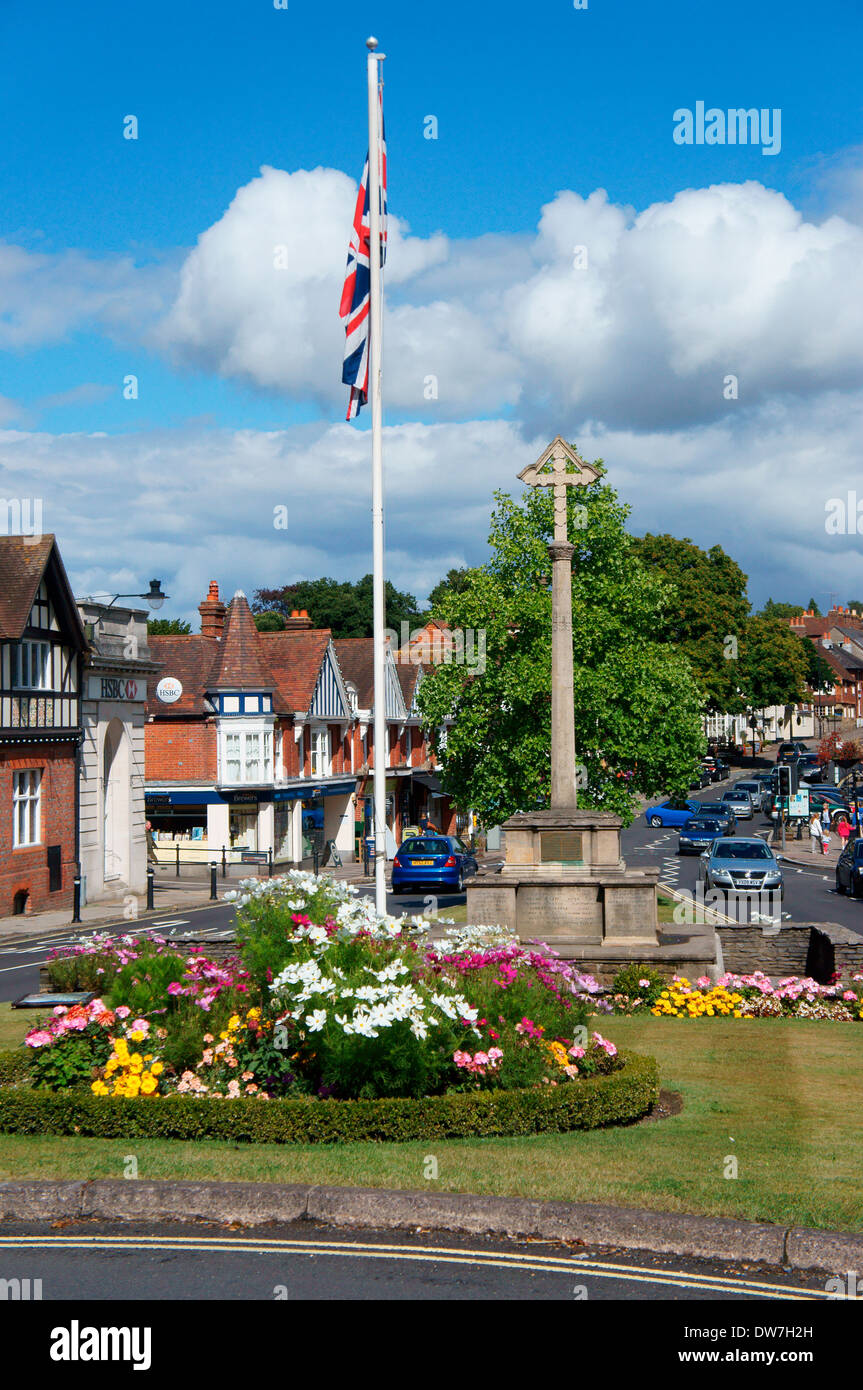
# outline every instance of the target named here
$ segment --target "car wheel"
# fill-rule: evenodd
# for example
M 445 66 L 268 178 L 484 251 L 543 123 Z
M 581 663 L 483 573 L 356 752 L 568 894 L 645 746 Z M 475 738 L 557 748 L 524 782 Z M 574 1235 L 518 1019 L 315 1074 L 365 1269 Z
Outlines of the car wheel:
M 656 816 L 649 817 L 649 826 L 656 828 L 662 828 L 662 821 L 660 817 Z
M 465 883 L 463 870 L 461 868 L 458 873 L 457 884 L 457 892 L 461 894 L 464 890 Z
M 394 896 L 398 896 L 403 892 L 401 885 L 397 885 L 393 884 L 391 890 L 391 891 Z
M 835 879 L 836 891 L 839 896 L 846 896 L 846 890 L 842 883 L 838 871 Z

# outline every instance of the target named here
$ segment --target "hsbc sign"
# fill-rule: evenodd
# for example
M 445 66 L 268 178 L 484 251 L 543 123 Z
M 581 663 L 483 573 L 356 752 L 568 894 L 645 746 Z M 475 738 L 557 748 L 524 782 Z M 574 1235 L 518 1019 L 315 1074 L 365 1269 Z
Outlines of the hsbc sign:
M 89 699 L 95 699 L 121 701 L 146 701 L 147 695 L 146 681 L 131 678 L 96 676 L 89 676 L 88 695 Z

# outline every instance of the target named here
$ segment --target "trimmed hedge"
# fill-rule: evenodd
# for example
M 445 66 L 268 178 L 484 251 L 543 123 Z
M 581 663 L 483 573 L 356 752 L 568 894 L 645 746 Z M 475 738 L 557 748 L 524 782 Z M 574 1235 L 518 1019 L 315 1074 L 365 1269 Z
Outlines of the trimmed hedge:
M 13 1084 L 24 1080 L 28 1077 L 31 1058 L 30 1049 L 19 1048 L 13 1051 L 0 1051 L 0 1085 Z
M 335 1100 L 299 1100 L 215 1099 L 176 1095 L 151 1100 L 93 1096 L 88 1090 L 46 1091 L 17 1086 L 0 1089 L 0 1132 L 24 1134 L 77 1134 L 88 1137 L 199 1140 L 211 1139 L 256 1143 L 321 1143 L 516 1136 L 594 1128 L 633 1121 L 645 1114 L 659 1097 L 659 1075 L 655 1058 L 623 1052 L 624 1067 L 613 1073 L 540 1089 L 457 1093 L 421 1099 Z

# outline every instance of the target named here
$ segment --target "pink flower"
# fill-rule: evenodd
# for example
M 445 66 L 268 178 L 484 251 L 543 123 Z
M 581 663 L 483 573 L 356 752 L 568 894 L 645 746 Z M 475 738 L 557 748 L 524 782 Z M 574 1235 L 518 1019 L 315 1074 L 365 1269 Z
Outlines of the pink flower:
M 639 987 L 644 988 L 648 988 L 650 984 L 649 979 L 639 979 L 638 983 Z
M 42 1047 L 52 1044 L 52 1036 L 44 1030 L 35 1030 L 28 1034 L 25 1040 L 27 1046 L 34 1047 Z
M 574 1046 L 568 1050 L 568 1055 L 578 1059 L 582 1058 L 585 1054 L 585 1049 L 582 1047 Z
M 183 993 L 182 985 L 178 982 L 172 981 L 167 985 L 167 993 L 170 995 L 175 996 Z
M 488 1054 L 488 1060 L 491 1065 L 496 1065 L 503 1057 L 503 1051 L 499 1048 L 494 1047 L 489 1049 Z
M 115 1011 L 117 1016 L 121 1019 L 127 1018 L 130 1014 L 131 1010 L 128 1006 L 120 1005 Z
M 147 1019 L 142 1018 L 138 1018 L 128 1025 L 131 1032 L 141 1031 L 145 1034 L 149 1032 L 150 1025 Z
M 456 1051 L 453 1055 L 453 1060 L 457 1067 L 464 1068 L 470 1064 L 471 1060 L 470 1054 L 462 1051 Z
M 579 1076 L 579 1071 L 577 1065 L 568 1065 L 563 1068 L 565 1074 L 568 1078 L 573 1079 Z

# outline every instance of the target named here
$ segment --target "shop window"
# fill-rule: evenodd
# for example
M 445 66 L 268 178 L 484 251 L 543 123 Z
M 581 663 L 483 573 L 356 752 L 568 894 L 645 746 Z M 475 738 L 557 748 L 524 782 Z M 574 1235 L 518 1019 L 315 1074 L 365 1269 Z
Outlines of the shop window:
M 41 835 L 41 770 L 13 773 L 13 848 L 39 844 Z

